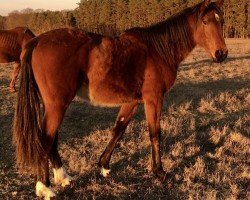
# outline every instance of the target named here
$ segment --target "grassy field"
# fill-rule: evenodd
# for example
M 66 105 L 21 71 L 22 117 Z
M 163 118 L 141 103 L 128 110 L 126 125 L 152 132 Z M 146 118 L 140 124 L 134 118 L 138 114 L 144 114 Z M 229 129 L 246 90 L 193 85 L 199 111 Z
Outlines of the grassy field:
M 118 109 L 109 109 L 94 107 L 86 103 L 75 101 L 71 104 L 60 130 L 59 143 L 60 152 L 67 170 L 74 179 L 73 183 L 67 190 L 57 187 L 58 199 L 193 199 L 250 199 L 250 79 L 250 40 L 227 40 L 229 51 L 229 58 L 222 64 L 213 63 L 207 54 L 201 49 L 196 49 L 186 60 L 179 69 L 178 80 L 170 92 L 166 95 L 161 123 L 162 127 L 162 147 L 164 168 L 173 176 L 177 173 L 183 180 L 169 188 L 167 184 L 163 184 L 156 179 L 151 172 L 150 161 L 151 156 L 149 136 L 142 105 L 128 128 L 122 140 L 114 152 L 111 162 L 111 176 L 106 179 L 99 175 L 100 171 L 96 164 L 110 137 L 110 131 L 115 120 Z M 14 149 L 11 142 L 12 137 L 11 128 L 16 95 L 8 93 L 9 75 L 12 65 L 0 65 L 0 199 L 36 199 L 34 191 L 35 184 L 32 178 L 19 174 L 15 168 L 14 155 Z

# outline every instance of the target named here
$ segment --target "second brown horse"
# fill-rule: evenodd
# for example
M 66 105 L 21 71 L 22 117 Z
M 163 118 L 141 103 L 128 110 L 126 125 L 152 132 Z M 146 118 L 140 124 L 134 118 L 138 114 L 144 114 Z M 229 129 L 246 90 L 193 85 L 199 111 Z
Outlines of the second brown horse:
M 11 80 L 9 88 L 11 92 L 15 92 L 15 85 L 17 77 L 19 73 L 20 67 L 20 56 L 22 49 L 27 42 L 35 36 L 31 31 L 31 30 L 25 27 L 18 27 L 13 29 L 7 30 L 0 30 L 0 63 L 5 63 L 14 62 L 14 68 L 11 76 Z
M 136 28 L 126 31 L 118 37 L 114 38 L 88 33 L 75 29 L 60 29 L 45 33 L 30 41 L 26 46 L 22 63 L 21 81 L 14 123 L 14 141 L 16 146 L 17 164 L 22 169 L 29 169 L 37 176 L 36 195 L 48 198 L 56 196 L 50 187 L 49 172 L 49 160 L 54 170 L 55 183 L 64 186 L 70 184 L 70 178 L 62 167 L 62 163 L 57 149 L 58 137 L 58 129 L 64 117 L 65 112 L 78 91 L 82 92 L 82 97 L 96 105 L 103 106 L 121 106 L 113 132 L 113 136 L 100 158 L 99 164 L 105 177 L 110 171 L 109 161 L 116 144 L 121 138 L 139 103 L 144 103 L 146 118 L 148 123 L 150 138 L 152 146 L 152 172 L 163 181 L 167 178 L 162 166 L 160 148 L 160 118 L 164 95 L 172 86 L 175 81 L 179 64 L 193 49 L 196 45 L 200 45 L 208 51 L 216 62 L 222 62 L 227 56 L 227 48 L 222 33 L 223 16 L 220 8 L 224 4 L 221 0 L 215 3 L 205 0 L 204 2 L 185 10 L 161 23 L 145 28 Z M 43 103 L 44 111 L 42 118 L 40 111 L 40 99 Z

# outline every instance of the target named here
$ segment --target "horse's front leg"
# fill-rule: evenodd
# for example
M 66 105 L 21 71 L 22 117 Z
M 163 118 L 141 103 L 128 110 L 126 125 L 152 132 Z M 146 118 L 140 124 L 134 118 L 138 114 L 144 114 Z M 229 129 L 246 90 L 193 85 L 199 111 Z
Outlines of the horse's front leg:
M 163 100 L 163 96 L 152 98 L 152 96 L 148 99 L 144 99 L 145 105 L 145 109 L 146 117 L 149 128 L 150 139 L 152 147 L 152 170 L 157 177 L 162 181 L 165 181 L 166 177 L 166 174 L 162 166 L 160 148 L 160 136 L 161 132 L 160 123 L 161 112 Z
M 101 156 L 98 164 L 101 168 L 101 174 L 105 177 L 109 175 L 110 169 L 109 164 L 112 153 L 117 143 L 121 138 L 125 131 L 127 126 L 129 123 L 137 108 L 138 104 L 136 101 L 135 103 L 131 103 L 123 105 L 121 108 L 117 117 L 116 123 L 113 129 L 113 136 L 107 146 L 105 150 Z
M 13 71 L 11 75 L 11 80 L 9 88 L 10 92 L 14 92 L 16 91 L 15 86 L 16 81 L 20 70 L 20 64 L 19 62 L 15 62 L 13 66 L 14 67 Z

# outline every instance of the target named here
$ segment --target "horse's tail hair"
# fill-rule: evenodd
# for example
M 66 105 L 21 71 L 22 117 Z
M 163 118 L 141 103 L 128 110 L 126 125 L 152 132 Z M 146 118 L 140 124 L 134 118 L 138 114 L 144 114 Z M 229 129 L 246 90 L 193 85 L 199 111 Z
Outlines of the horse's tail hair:
M 41 160 L 44 159 L 45 153 L 42 143 L 42 130 L 41 125 L 40 102 L 40 96 L 36 82 L 34 76 L 32 68 L 31 63 L 32 54 L 34 49 L 38 43 L 38 38 L 34 38 L 25 46 L 24 50 L 24 54 L 21 61 L 21 71 L 19 91 L 15 111 L 13 127 L 13 142 L 16 148 L 16 163 L 20 171 L 24 171 L 32 173 L 36 173 L 36 171 L 41 164 Z

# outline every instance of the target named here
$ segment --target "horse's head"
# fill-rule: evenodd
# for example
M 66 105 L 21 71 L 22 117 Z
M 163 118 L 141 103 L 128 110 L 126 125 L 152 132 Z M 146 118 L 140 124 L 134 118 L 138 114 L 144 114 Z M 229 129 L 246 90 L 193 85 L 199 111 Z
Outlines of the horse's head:
M 35 37 L 34 33 L 28 28 L 24 28 L 23 32 L 22 33 L 22 46 L 24 47 L 25 44 L 33 38 Z
M 222 62 L 227 58 L 228 52 L 223 36 L 223 32 L 222 29 L 224 20 L 223 18 L 223 14 L 221 10 L 221 8 L 224 2 L 224 0 L 219 0 L 216 2 L 212 2 L 209 0 L 204 0 L 204 2 L 200 4 L 197 17 L 196 20 L 196 24 L 194 32 L 194 39 L 196 43 L 207 50 L 212 56 L 215 62 Z

